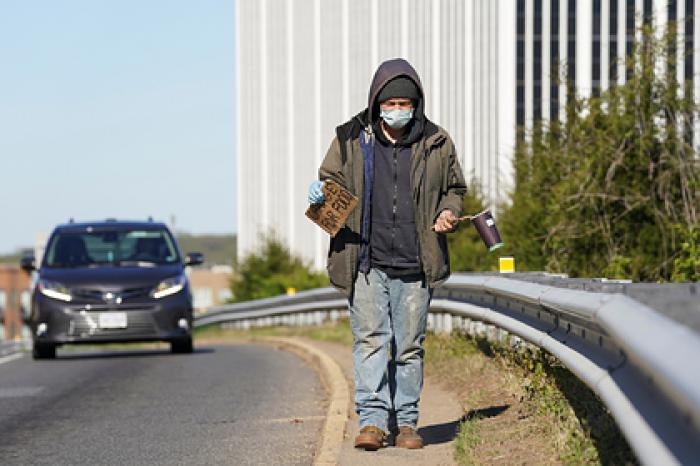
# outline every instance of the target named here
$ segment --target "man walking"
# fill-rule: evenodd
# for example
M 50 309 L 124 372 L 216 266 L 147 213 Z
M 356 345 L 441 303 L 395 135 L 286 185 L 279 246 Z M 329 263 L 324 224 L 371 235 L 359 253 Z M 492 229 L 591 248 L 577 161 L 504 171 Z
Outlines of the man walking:
M 384 446 L 389 431 L 394 432 L 397 447 L 422 448 L 424 442 L 417 432 L 418 404 L 423 382 L 424 342 L 427 314 L 433 288 L 447 279 L 450 273 L 446 234 L 456 228 L 466 187 L 451 137 L 426 117 L 423 89 L 417 73 L 409 63 L 399 58 L 381 63 L 371 83 L 367 109 L 339 127 L 319 171 L 319 181 L 313 182 L 309 189 L 309 201 L 316 204 L 324 201 L 322 189 L 324 181 L 332 180 L 359 197 L 358 207 L 351 213 L 342 229 L 331 240 L 328 261 L 330 283 L 346 293 L 349 299 L 353 344 L 356 410 L 359 416 L 360 432 L 355 441 L 355 447 L 374 450 Z

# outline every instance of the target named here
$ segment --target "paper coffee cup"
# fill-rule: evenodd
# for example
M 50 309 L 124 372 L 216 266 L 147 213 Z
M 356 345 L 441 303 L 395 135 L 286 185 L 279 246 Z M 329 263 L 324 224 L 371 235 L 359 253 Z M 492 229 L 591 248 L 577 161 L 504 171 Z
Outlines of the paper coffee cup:
M 485 210 L 471 218 L 472 222 L 487 248 L 491 252 L 503 246 L 503 243 L 501 239 L 494 220 L 490 210 Z

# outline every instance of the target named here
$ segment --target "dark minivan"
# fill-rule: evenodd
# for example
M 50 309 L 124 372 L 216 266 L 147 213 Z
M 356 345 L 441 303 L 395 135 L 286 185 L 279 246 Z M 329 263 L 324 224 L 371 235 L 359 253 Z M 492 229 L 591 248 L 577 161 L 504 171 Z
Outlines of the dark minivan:
M 108 220 L 103 222 L 70 223 L 57 226 L 49 238 L 32 295 L 30 323 L 33 337 L 33 355 L 35 359 L 55 358 L 57 346 L 64 344 L 163 341 L 169 342 L 173 353 L 189 353 L 193 351 L 192 334 L 192 297 L 184 267 L 201 264 L 204 258 L 198 253 L 191 253 L 183 260 L 175 239 L 165 224 L 153 222 L 131 222 Z M 29 272 L 37 269 L 33 258 L 24 258 L 21 266 Z

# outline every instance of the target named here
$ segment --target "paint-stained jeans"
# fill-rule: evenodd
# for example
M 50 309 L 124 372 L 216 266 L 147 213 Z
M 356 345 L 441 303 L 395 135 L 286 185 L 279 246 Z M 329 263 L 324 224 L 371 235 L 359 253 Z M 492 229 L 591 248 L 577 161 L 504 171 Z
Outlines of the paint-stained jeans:
M 368 275 L 358 274 L 350 304 L 350 316 L 354 340 L 353 353 L 355 380 L 355 403 L 361 427 L 373 425 L 387 431 L 391 426 L 388 417 L 396 415 L 396 425 L 416 427 L 418 420 L 418 403 L 423 382 L 423 344 L 425 333 L 427 314 L 432 292 L 421 275 L 392 278 L 380 270 L 372 268 Z

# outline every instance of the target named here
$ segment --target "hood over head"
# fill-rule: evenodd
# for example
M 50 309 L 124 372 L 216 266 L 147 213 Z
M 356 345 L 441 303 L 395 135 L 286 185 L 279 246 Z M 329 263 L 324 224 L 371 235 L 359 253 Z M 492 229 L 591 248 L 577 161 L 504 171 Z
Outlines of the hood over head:
M 368 123 L 372 124 L 376 124 L 380 116 L 379 104 L 378 97 L 382 89 L 391 81 L 400 76 L 405 76 L 412 80 L 418 89 L 418 98 L 415 103 L 414 116 L 406 135 L 407 143 L 419 138 L 422 133 L 425 125 L 424 104 L 424 93 L 421 81 L 415 69 L 406 60 L 399 58 L 385 61 L 379 66 L 373 77 L 369 92 L 368 101 Z

